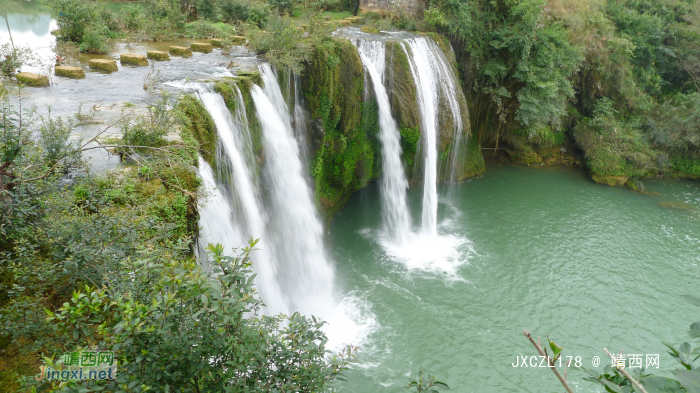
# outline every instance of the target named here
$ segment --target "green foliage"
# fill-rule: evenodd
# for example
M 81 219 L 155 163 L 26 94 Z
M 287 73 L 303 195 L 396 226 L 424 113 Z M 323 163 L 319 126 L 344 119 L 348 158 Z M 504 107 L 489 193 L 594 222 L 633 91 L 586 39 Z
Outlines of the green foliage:
M 270 10 L 268 4 L 262 1 L 234 0 L 222 0 L 219 3 L 221 17 L 223 21 L 228 22 L 237 21 L 246 22 L 258 27 L 264 26 L 268 18 Z
M 405 388 L 410 388 L 415 387 L 418 393 L 424 392 L 429 393 L 436 393 L 440 390 L 451 390 L 448 385 L 444 383 L 437 380 L 436 376 L 429 374 L 426 375 L 425 371 L 422 368 L 418 373 L 416 380 L 410 382 Z
M 603 176 L 613 176 L 644 177 L 658 169 L 657 162 L 658 152 L 651 148 L 647 136 L 642 132 L 638 119 L 634 118 L 626 120 L 619 119 L 611 100 L 604 97 L 599 100 L 594 110 L 593 117 L 582 120 L 574 130 L 574 136 L 579 146 L 584 152 L 587 159 L 587 164 L 593 173 Z
M 401 127 L 400 132 L 401 137 L 402 159 L 409 167 L 413 166 L 417 149 L 418 143 L 420 139 L 421 134 L 418 127 L 414 128 Z
M 63 39 L 77 43 L 82 52 L 97 53 L 106 53 L 108 49 L 106 41 L 109 30 L 103 21 L 97 9 L 96 3 L 90 1 L 72 0 L 56 0 L 49 3 L 58 24 Z
M 248 44 L 252 48 L 259 54 L 277 68 L 282 69 L 290 69 L 296 72 L 300 72 L 302 68 L 302 64 L 310 58 L 311 52 L 311 48 L 308 43 L 302 41 L 303 34 L 295 25 L 291 18 L 274 15 L 270 17 L 265 25 L 265 30 L 254 29 L 249 32 Z
M 236 35 L 236 29 L 234 26 L 220 22 L 216 23 L 201 19 L 186 24 L 184 27 L 185 31 L 184 36 L 188 38 L 196 38 L 200 39 L 209 38 L 224 38 Z
M 297 0 L 268 0 L 268 2 L 272 8 L 277 10 L 278 13 L 282 14 L 291 15 L 293 12 L 293 8 Z
M 183 125 L 183 130 L 188 134 L 194 137 L 199 146 L 199 153 L 214 167 L 213 162 L 215 156 L 217 135 L 215 125 L 213 120 L 206 109 L 198 99 L 193 95 L 185 95 L 177 102 L 178 109 L 182 114 L 181 121 Z
M 326 337 L 321 328 L 325 322 L 295 314 L 289 317 L 261 315 L 262 301 L 256 296 L 249 254 L 257 242 L 253 241 L 249 247 L 234 251 L 234 257 L 225 256 L 222 245 L 208 246 L 210 272 L 189 260 L 181 261 L 161 252 L 141 252 L 137 258 L 125 260 L 108 290 L 86 287 L 86 293 L 74 292 L 71 299 L 55 312 L 47 311 L 47 322 L 53 322 L 64 334 L 78 336 L 77 343 L 89 338 L 103 347 L 112 348 L 118 355 L 122 370 L 115 383 L 107 384 L 107 389 L 114 389 L 116 385 L 138 387 L 145 390 L 168 390 L 170 386 L 209 391 L 324 391 L 331 381 L 341 375 L 356 360 L 354 352 L 357 348 L 349 347 L 326 362 Z

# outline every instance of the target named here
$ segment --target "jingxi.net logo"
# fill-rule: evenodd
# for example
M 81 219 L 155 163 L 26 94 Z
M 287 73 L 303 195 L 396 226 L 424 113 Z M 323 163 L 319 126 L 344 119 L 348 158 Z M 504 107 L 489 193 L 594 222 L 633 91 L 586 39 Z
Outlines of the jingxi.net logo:
M 44 366 L 40 367 L 41 373 L 35 377 L 36 382 L 44 380 L 50 381 L 54 380 L 63 382 L 87 380 L 110 380 L 115 378 L 117 374 L 117 363 L 112 352 L 102 352 L 87 351 L 83 352 L 70 352 L 63 355 L 62 364 L 56 367 Z

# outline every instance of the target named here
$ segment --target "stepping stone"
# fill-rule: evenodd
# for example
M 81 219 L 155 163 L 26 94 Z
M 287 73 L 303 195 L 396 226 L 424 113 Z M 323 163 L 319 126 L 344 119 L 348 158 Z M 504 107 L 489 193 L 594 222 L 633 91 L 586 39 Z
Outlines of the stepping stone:
M 146 56 L 142 55 L 135 54 L 129 53 L 120 55 L 120 63 L 125 64 L 139 66 L 148 66 L 148 61 Z
M 85 72 L 82 68 L 69 66 L 55 66 L 55 75 L 60 76 L 71 78 L 85 78 Z
M 347 26 L 353 23 L 352 21 L 345 19 L 339 21 L 340 25 L 345 26 Z
M 362 18 L 363 17 L 358 16 L 354 16 L 352 17 L 348 17 L 344 19 L 347 20 L 354 22 L 353 23 L 359 22 Z
M 93 69 L 111 72 L 118 70 L 116 60 L 103 59 L 90 59 L 89 62 L 89 68 Z
M 218 47 L 222 47 L 223 45 L 223 40 L 220 38 L 212 38 L 211 40 L 210 38 L 210 43 L 214 46 Z
M 367 33 L 374 34 L 378 34 L 381 32 L 376 27 L 370 26 L 363 26 L 361 29 L 362 32 Z
M 23 72 L 15 75 L 18 81 L 29 86 L 40 87 L 49 86 L 49 80 L 47 76 L 39 75 L 32 73 L 27 72 Z
M 232 36 L 231 38 L 233 45 L 245 45 L 246 43 L 247 38 L 244 36 Z
M 178 56 L 182 56 L 187 57 L 192 56 L 192 52 L 190 48 L 186 47 L 178 46 L 170 46 L 169 49 L 170 54 Z
M 210 43 L 191 43 L 190 46 L 192 51 L 197 52 L 209 53 L 213 51 L 212 44 Z
M 170 60 L 169 54 L 166 52 L 162 51 L 150 50 L 152 51 L 147 51 L 147 55 L 148 59 L 156 60 L 161 61 L 166 61 Z

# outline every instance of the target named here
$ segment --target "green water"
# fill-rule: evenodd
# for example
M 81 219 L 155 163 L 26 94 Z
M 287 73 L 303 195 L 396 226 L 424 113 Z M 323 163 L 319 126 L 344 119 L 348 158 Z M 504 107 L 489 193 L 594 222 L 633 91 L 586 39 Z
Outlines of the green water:
M 404 263 L 387 257 L 382 248 L 373 240 L 380 225 L 379 191 L 375 184 L 355 194 L 332 222 L 329 235 L 339 287 L 367 302 L 377 325 L 360 350 L 361 365 L 348 373 L 348 382 L 340 385 L 341 392 L 402 392 L 410 374 L 423 366 L 459 392 L 563 392 L 553 373 L 545 368 L 512 368 L 517 355 L 536 355 L 535 349 L 523 335 L 523 330 L 549 337 L 565 349 L 564 355 L 581 356 L 582 366 L 590 368 L 594 355 L 602 358 L 601 372 L 605 364 L 604 346 L 616 352 L 624 347 L 626 353 L 660 354 L 661 374 L 677 367 L 674 360 L 664 352 L 662 342 L 681 343 L 690 324 L 700 319 L 700 310 L 686 303 L 679 295 L 700 292 L 700 183 L 687 181 L 645 181 L 646 194 L 594 184 L 580 170 L 562 167 L 543 169 L 507 167 L 489 168 L 485 176 L 456 186 L 440 205 L 441 232 L 469 239 L 460 249 L 464 259 L 453 274 L 406 268 Z M 577 392 L 602 391 L 598 386 L 582 380 L 582 372 L 570 371 L 569 380 Z M 415 223 L 419 217 L 420 189 L 412 197 Z

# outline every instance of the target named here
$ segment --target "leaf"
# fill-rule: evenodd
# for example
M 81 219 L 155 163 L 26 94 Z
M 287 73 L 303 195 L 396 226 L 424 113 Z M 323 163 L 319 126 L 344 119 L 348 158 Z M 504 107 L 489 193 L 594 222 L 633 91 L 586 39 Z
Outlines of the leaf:
M 700 297 L 695 296 L 691 295 L 682 295 L 682 297 L 692 305 L 700 307 Z
M 605 386 L 611 390 L 616 393 L 623 393 L 623 391 L 621 388 L 621 387 L 614 383 L 605 379 L 601 379 L 600 382 L 604 384 Z
M 204 305 L 206 306 L 208 302 L 208 299 L 206 295 L 204 294 L 202 294 L 201 297 L 201 299 Z
M 672 372 L 676 378 L 687 391 L 689 393 L 700 393 L 700 371 L 696 370 L 674 370 L 670 372 Z
M 549 342 L 551 348 L 553 352 L 553 357 L 556 358 L 557 358 L 558 354 L 562 352 L 563 348 L 562 348 L 558 346 L 553 342 Z
M 652 376 L 641 379 L 640 381 L 648 393 L 675 393 L 679 391 L 681 387 L 681 385 L 678 381 L 668 378 L 657 376 Z
M 692 338 L 700 338 L 700 321 L 692 324 L 688 332 Z

